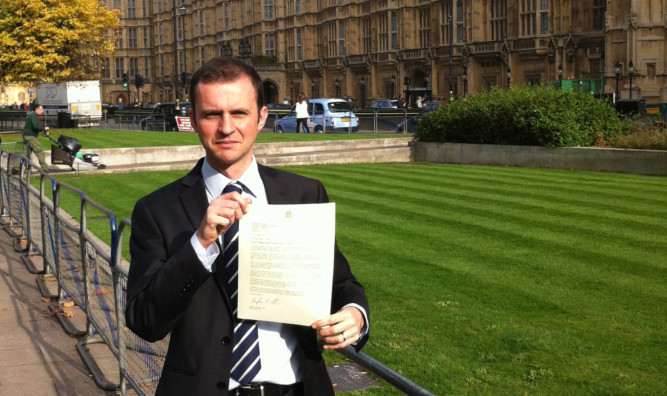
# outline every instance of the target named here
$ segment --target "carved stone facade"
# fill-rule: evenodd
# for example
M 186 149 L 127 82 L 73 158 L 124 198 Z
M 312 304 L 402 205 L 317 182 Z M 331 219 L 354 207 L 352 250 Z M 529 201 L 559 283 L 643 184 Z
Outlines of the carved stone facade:
M 630 91 L 629 61 L 633 61 L 632 98 L 643 97 L 649 103 L 667 103 L 667 0 L 322 0 L 107 0 L 110 6 L 122 9 L 121 28 L 115 33 L 123 44 L 110 59 L 104 61 L 102 71 L 103 101 L 116 103 L 119 96 L 126 101 L 156 102 L 187 98 L 182 76 L 186 87 L 192 72 L 206 60 L 222 55 L 239 57 L 255 65 L 263 79 L 268 103 L 293 102 L 300 91 L 311 97 L 343 97 L 362 107 L 377 98 L 396 97 L 406 89 L 422 91 L 436 100 L 446 100 L 498 86 L 504 88 L 511 84 L 546 84 L 561 78 L 583 79 L 605 77 L 605 93 L 616 92 L 615 63 L 619 61 L 618 95 L 628 99 Z M 136 73 L 144 75 L 145 86 L 139 93 L 133 84 Z M 129 90 L 122 87 L 122 73 L 129 73 Z

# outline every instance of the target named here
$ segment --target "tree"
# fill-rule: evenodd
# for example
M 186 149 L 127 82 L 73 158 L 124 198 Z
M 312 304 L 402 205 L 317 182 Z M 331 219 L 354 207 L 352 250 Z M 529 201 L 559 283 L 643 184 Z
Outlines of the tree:
M 118 26 L 118 14 L 105 8 L 103 0 L 1 0 L 0 5 L 0 82 L 46 82 L 98 78 L 97 62 L 100 57 L 113 52 L 113 37 L 107 34 Z

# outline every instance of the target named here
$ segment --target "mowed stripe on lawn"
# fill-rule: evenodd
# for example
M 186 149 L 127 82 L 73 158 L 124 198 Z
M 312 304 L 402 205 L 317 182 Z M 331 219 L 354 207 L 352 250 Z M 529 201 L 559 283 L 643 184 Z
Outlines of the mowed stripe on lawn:
M 337 208 L 337 237 L 357 276 L 366 287 L 372 306 L 371 340 L 366 352 L 435 393 L 481 393 L 500 390 L 504 393 L 661 393 L 667 390 L 659 374 L 666 369 L 664 306 L 667 302 L 667 178 L 617 174 L 555 170 L 409 163 L 299 166 L 285 169 L 322 180 Z M 180 176 L 183 172 L 165 172 L 158 174 L 117 175 L 104 180 L 86 176 L 63 180 L 78 186 L 122 217 L 129 216 L 128 202 Z M 123 196 L 121 207 L 114 208 L 117 196 Z M 96 194 L 110 190 L 106 199 Z
M 293 170 L 323 180 L 338 208 L 339 243 L 344 250 L 351 250 L 355 270 L 362 272 L 372 296 L 374 287 L 381 290 L 377 303 L 389 312 L 399 311 L 390 327 L 405 327 L 406 334 L 423 333 L 410 325 L 415 316 L 446 322 L 441 305 L 461 311 L 465 298 L 476 320 L 502 313 L 506 321 L 537 317 L 542 324 L 534 330 L 541 334 L 565 327 L 569 330 L 587 332 L 595 325 L 603 328 L 611 324 L 632 334 L 641 333 L 652 339 L 665 332 L 659 327 L 665 323 L 654 319 L 662 316 L 666 297 L 665 281 L 667 184 L 665 178 L 598 173 L 531 169 L 419 164 L 316 166 Z M 449 346 L 426 338 L 420 339 L 432 357 L 449 355 Z M 624 350 L 625 335 L 613 332 L 596 336 Z M 574 339 L 559 341 L 553 352 L 570 354 Z M 415 362 L 416 373 L 425 365 Z M 406 364 L 398 354 L 397 363 Z M 413 296 L 418 303 L 410 304 Z

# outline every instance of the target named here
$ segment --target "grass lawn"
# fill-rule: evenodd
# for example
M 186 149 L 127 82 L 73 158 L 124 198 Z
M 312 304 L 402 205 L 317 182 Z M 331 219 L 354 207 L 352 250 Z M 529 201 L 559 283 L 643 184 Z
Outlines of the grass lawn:
M 435 394 L 667 394 L 667 345 L 667 177 L 555 170 L 411 163 L 297 166 L 284 169 L 322 180 L 337 208 L 337 239 L 358 278 L 365 285 L 371 304 L 371 338 L 365 352 Z M 78 187 L 115 212 L 118 218 L 129 217 L 135 199 L 186 172 L 156 172 L 117 175 L 57 176 L 61 180 Z M 399 394 L 386 387 L 372 389 L 362 394 Z M 107 240 L 108 228 L 100 231 Z
M 82 144 L 83 150 L 99 148 L 116 148 L 139 147 L 168 146 L 199 145 L 200 143 L 196 133 L 184 132 L 155 132 L 85 129 L 50 129 L 51 137 L 56 140 L 60 135 L 73 136 Z M 370 139 L 383 138 L 405 138 L 406 135 L 396 134 L 378 135 L 370 134 L 286 134 L 261 133 L 256 140 L 260 143 L 306 141 L 335 140 Z M 11 142 L 22 141 L 21 134 L 6 134 L 1 137 L 3 142 Z M 39 140 L 45 150 L 51 150 L 51 141 L 40 133 Z M 14 151 L 10 147 L 7 151 Z

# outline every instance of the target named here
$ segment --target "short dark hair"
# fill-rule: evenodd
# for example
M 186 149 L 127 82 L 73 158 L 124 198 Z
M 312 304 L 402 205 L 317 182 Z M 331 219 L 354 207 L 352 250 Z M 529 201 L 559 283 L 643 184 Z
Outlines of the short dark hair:
M 258 112 L 264 105 L 263 87 L 261 78 L 255 69 L 249 65 L 233 58 L 227 57 L 218 57 L 210 60 L 200 67 L 194 74 L 191 81 L 190 90 L 190 98 L 193 113 L 195 113 L 197 85 L 201 83 L 205 84 L 216 82 L 224 83 L 236 81 L 245 76 L 249 78 L 255 90 Z

